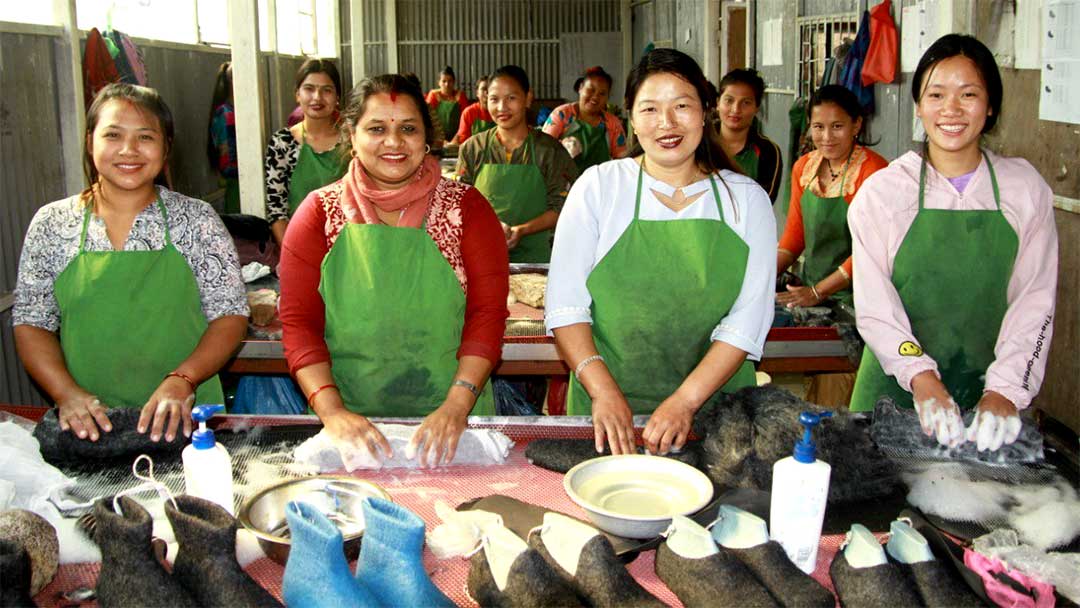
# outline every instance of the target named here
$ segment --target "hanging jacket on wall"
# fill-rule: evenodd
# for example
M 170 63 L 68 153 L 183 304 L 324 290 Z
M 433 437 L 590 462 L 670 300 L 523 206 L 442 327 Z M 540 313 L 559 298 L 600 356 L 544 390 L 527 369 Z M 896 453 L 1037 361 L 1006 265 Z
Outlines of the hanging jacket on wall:
M 842 85 L 852 91 L 859 100 L 860 104 L 869 115 L 874 112 L 874 95 L 872 86 L 863 86 L 862 81 L 862 71 L 870 43 L 869 11 L 864 11 L 860 23 L 855 40 L 849 53 L 840 78 Z
M 863 86 L 869 86 L 876 82 L 889 83 L 895 81 L 898 59 L 898 34 L 896 26 L 891 15 L 891 0 L 885 0 L 870 10 L 870 42 L 861 76 Z
M 120 80 L 116 66 L 103 37 L 97 29 L 93 27 L 88 34 L 83 57 L 84 99 L 87 109 L 97 93 L 107 85 Z
M 141 50 L 127 34 L 118 33 L 123 53 L 134 74 L 137 85 L 148 86 L 148 76 L 142 52 Z
M 111 41 L 114 46 L 117 50 L 117 54 L 113 58 L 115 66 L 119 76 L 119 82 L 130 84 L 139 84 L 132 67 L 129 61 L 122 42 L 121 34 L 116 29 L 108 32 L 104 35 L 107 40 Z

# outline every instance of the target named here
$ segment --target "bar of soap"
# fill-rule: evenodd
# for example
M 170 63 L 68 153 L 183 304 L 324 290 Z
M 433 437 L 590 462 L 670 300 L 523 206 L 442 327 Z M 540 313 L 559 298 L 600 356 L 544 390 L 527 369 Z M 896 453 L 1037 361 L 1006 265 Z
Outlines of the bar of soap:
M 516 274 L 510 275 L 510 291 L 518 302 L 537 308 L 543 308 L 545 301 L 545 294 L 547 279 L 546 275 L 535 273 L 527 273 L 523 274 Z
M 269 325 L 273 320 L 277 311 L 277 304 L 278 296 L 277 292 L 272 289 L 260 289 L 246 293 L 251 313 L 251 318 L 254 323 L 261 326 Z

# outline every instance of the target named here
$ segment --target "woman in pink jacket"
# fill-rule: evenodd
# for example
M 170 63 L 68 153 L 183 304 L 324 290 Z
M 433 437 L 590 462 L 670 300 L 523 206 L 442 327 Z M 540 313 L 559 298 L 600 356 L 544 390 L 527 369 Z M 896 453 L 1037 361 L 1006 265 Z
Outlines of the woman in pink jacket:
M 1051 189 L 1026 160 L 995 155 L 980 146 L 982 134 L 992 129 L 1000 115 L 1003 93 L 999 71 L 991 52 L 974 37 L 950 34 L 936 41 L 923 56 L 912 78 L 915 107 L 927 135 L 922 154 L 908 152 L 868 179 L 853 200 L 848 216 L 853 242 L 855 302 L 858 328 L 867 344 L 851 402 L 852 411 L 872 410 L 879 397 L 889 396 L 903 407 L 916 408 L 924 432 L 948 447 L 974 440 L 979 450 L 995 450 L 1016 440 L 1020 427 L 1018 411 L 1028 407 L 1042 384 L 1053 327 L 1057 270 L 1057 242 Z M 960 411 L 978 408 L 972 424 L 965 430 Z

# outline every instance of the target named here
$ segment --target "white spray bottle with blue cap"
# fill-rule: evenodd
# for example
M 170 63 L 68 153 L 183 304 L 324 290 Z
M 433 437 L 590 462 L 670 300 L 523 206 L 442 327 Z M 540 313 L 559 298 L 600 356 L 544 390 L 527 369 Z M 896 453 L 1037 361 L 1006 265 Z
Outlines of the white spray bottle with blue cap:
M 230 514 L 234 514 L 233 479 L 231 458 L 226 448 L 217 442 L 213 430 L 207 428 L 206 422 L 217 412 L 224 410 L 224 405 L 200 405 L 192 408 L 192 417 L 200 427 L 192 433 L 192 443 L 186 447 L 182 453 L 186 493 L 215 503 L 227 510 Z
M 770 525 L 771 538 L 781 545 L 793 563 L 805 573 L 810 574 L 814 571 L 827 499 L 831 470 L 830 464 L 816 459 L 816 448 L 812 436 L 812 429 L 824 418 L 832 416 L 831 412 L 816 413 L 803 411 L 798 420 L 805 428 L 803 438 L 795 444 L 793 455 L 779 460 L 774 464 L 771 496 Z

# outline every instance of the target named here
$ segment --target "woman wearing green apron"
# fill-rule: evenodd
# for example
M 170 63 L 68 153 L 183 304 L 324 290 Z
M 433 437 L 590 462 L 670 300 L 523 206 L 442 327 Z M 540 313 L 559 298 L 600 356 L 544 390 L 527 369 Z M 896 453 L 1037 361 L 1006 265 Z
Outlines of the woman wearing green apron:
M 302 64 L 296 75 L 296 101 L 303 114 L 303 119 L 291 127 L 282 128 L 272 136 L 266 153 L 267 217 L 276 241 L 281 243 L 290 218 L 309 193 L 341 178 L 347 167 L 348 157 L 339 143 L 338 112 L 341 82 L 336 66 L 330 60 L 310 59 Z
M 830 298 L 852 305 L 851 274 L 851 240 L 846 218 L 848 205 L 865 179 L 888 164 L 885 159 L 868 148 L 863 140 L 863 111 L 853 93 L 839 85 L 825 85 L 812 96 L 809 104 L 810 134 L 816 149 L 800 158 L 793 169 L 791 198 L 784 232 L 779 241 L 776 268 L 777 275 L 786 270 L 802 255 L 801 286 L 788 286 L 788 293 L 777 294 L 777 303 L 788 307 L 817 305 Z
M 774 203 L 779 193 L 783 168 L 781 151 L 775 143 L 761 133 L 761 125 L 756 116 L 764 97 L 765 83 L 756 70 L 738 68 L 727 73 L 721 80 L 718 87 L 719 94 L 717 116 L 720 124 L 719 133 L 724 150 L 747 175 L 759 183 Z
M 179 426 L 190 436 L 192 404 L 224 403 L 217 370 L 228 360 L 246 332 L 248 310 L 235 249 L 226 230 L 210 206 L 154 184 L 163 174 L 173 136 L 172 116 L 155 90 L 113 83 L 98 93 L 88 112 L 86 159 L 91 185 L 79 195 L 47 205 L 36 214 L 24 242 L 13 314 L 18 351 L 29 373 L 55 403 L 61 428 L 93 441 L 112 429 L 106 408 L 142 408 L 137 430 L 172 441 Z
M 344 178 L 312 195 L 298 210 L 284 242 L 280 267 L 282 296 L 279 304 L 285 350 L 292 373 L 333 438 L 350 449 L 365 450 L 377 458 L 391 455 L 389 443 L 367 419 L 372 416 L 425 417 L 411 441 L 422 466 L 451 461 L 469 414 L 494 415 L 494 400 L 486 381 L 501 353 L 501 341 L 507 315 L 508 259 L 501 228 L 490 206 L 474 188 L 441 177 L 436 158 L 427 155 L 433 130 L 420 89 L 399 75 L 383 75 L 360 82 L 343 113 L 343 127 L 351 144 L 353 159 Z
M 870 411 L 884 395 L 902 407 L 918 409 L 922 430 L 946 447 L 974 441 L 978 450 L 995 450 L 1016 440 L 1020 429 L 1018 411 L 1027 407 L 1038 392 L 1045 370 L 1053 329 L 1057 268 L 1057 243 L 1051 190 L 1031 165 L 1024 160 L 998 156 L 980 148 L 981 135 L 993 128 L 999 117 L 1003 93 L 1001 80 L 993 54 L 975 38 L 952 34 L 939 39 L 926 51 L 912 77 L 913 99 L 927 136 L 922 155 L 909 151 L 876 175 L 856 197 L 849 217 L 854 246 L 857 323 L 867 345 L 858 374 L 851 406 L 854 411 Z M 960 412 L 977 407 L 977 413 L 965 432 Z
M 458 130 L 449 143 L 454 144 L 460 144 L 473 136 L 495 127 L 495 123 L 487 109 L 488 86 L 489 78 L 485 75 L 477 80 L 476 85 L 477 101 L 464 109 L 462 113 Z
M 496 128 L 469 139 L 460 149 L 457 172 L 461 181 L 474 185 L 488 200 L 503 224 L 511 262 L 549 263 L 552 233 L 570 185 L 577 176 L 577 170 L 567 151 L 552 137 L 530 129 L 526 120 L 526 113 L 533 99 L 526 73 L 519 66 L 504 66 L 491 74 L 488 97 L 488 108 L 496 123 Z
M 542 128 L 544 132 L 561 141 L 573 158 L 580 173 L 587 168 L 615 158 L 622 158 L 626 153 L 625 134 L 621 119 L 606 110 L 613 77 L 597 65 L 588 69 L 573 85 L 579 96 L 578 102 L 557 106 L 549 115 Z
M 468 101 L 465 92 L 456 88 L 456 76 L 452 66 L 446 66 L 439 74 L 439 88 L 429 91 L 426 98 L 427 103 L 434 109 L 444 137 L 452 137 L 459 132 L 460 117 L 468 105 Z
M 647 449 L 658 454 L 684 445 L 694 413 L 717 393 L 754 385 L 753 359 L 760 359 L 773 312 L 773 253 L 775 249 L 775 222 L 767 195 L 753 180 L 734 171 L 730 159 L 720 151 L 705 117 L 715 105 L 715 95 L 694 59 L 673 49 L 657 49 L 646 55 L 630 74 L 626 101 L 640 148 L 624 159 L 594 167 L 575 184 L 557 232 L 546 297 L 546 323 L 573 375 L 567 406 L 568 414 L 592 415 L 598 451 L 607 443 L 614 454 L 633 452 L 632 414 L 651 414 L 643 434 Z

